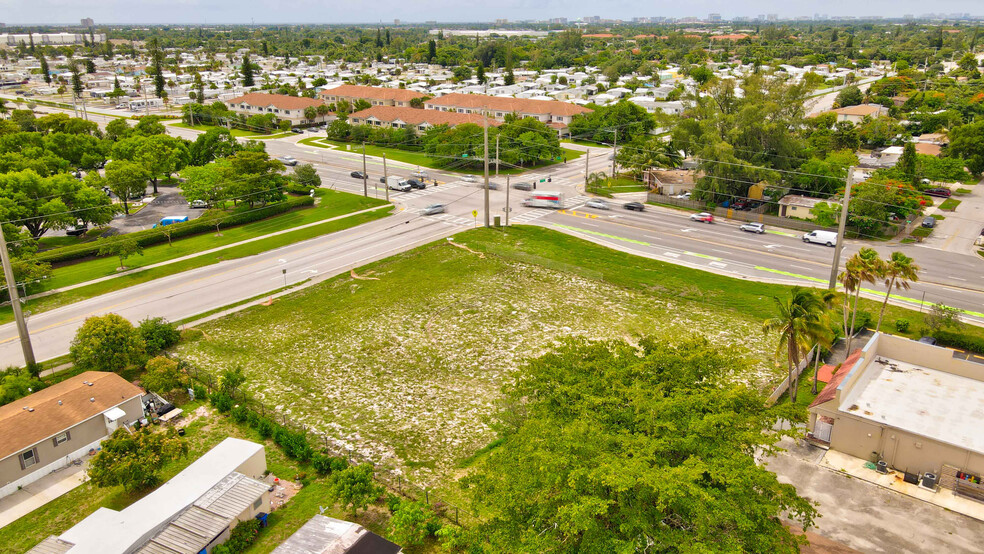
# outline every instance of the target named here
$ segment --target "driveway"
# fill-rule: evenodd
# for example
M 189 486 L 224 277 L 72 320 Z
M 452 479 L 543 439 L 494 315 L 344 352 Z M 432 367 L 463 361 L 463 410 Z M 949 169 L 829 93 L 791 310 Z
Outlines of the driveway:
M 978 185 L 953 185 L 949 187 L 953 190 L 960 188 L 969 188 L 972 192 L 966 195 L 951 197 L 962 202 L 953 212 L 939 210 L 938 206 L 944 200 L 939 198 L 934 199 L 936 206 L 928 215 L 940 215 L 945 218 L 937 223 L 936 228 L 930 236 L 923 240 L 920 246 L 975 256 L 977 248 L 974 243 L 980 235 L 981 230 L 984 225 L 984 185 L 978 182 Z
M 120 233 L 128 233 L 151 228 L 159 222 L 161 218 L 169 216 L 188 216 L 190 220 L 200 217 L 204 210 L 198 209 L 190 209 L 182 193 L 177 187 L 158 185 L 159 194 L 156 198 L 149 195 L 143 199 L 147 205 L 138 212 L 129 216 L 115 218 L 111 224 L 114 230 Z M 148 186 L 148 193 L 152 192 L 152 187 Z M 138 200 L 132 203 L 142 202 Z
M 810 531 L 865 553 L 980 553 L 981 549 L 979 538 L 984 532 L 984 522 L 946 510 L 940 507 L 816 465 L 824 450 L 806 444 L 798 445 L 785 438 L 782 444 L 787 452 L 765 460 L 766 467 L 777 474 L 780 482 L 793 484 L 800 495 L 815 502 L 822 517 L 818 518 Z

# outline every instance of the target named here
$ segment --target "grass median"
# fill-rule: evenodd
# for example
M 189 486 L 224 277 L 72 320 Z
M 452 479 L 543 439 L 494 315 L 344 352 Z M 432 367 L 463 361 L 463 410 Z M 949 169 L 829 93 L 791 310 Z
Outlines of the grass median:
M 388 216 L 391 210 L 382 208 L 375 211 L 362 213 L 265 238 L 161 266 L 99 282 L 28 301 L 25 308 L 34 314 L 159 278 L 232 259 L 249 256 L 326 234 L 342 230 Z M 173 248 L 163 244 L 146 249 L 150 256 L 167 256 L 163 259 L 157 259 L 154 263 L 200 251 L 320 220 L 335 216 L 326 215 L 307 221 L 318 208 L 301 210 L 238 228 L 223 230 L 223 236 L 217 237 L 211 233 L 183 240 L 193 242 L 189 252 L 178 246 L 182 241 L 175 241 Z M 66 275 L 61 282 L 78 279 L 71 270 L 89 263 L 85 270 L 93 278 L 108 267 L 111 273 L 118 260 L 100 259 L 65 267 Z M 6 323 L 13 320 L 12 312 L 8 306 L 0 309 L 0 323 Z M 231 237 L 232 231 L 253 227 Z M 136 264 L 140 256 L 126 260 Z M 288 221 L 271 221 L 286 216 Z M 75 282 L 85 282 L 93 279 L 82 279 Z M 176 250 L 172 256 L 168 250 Z

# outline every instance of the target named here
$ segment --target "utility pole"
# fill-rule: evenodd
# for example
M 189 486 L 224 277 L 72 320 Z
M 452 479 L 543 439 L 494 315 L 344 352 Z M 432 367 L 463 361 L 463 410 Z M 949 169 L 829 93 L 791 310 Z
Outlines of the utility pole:
M 496 140 L 496 148 L 495 153 L 496 151 L 495 166 L 495 176 L 498 177 L 499 175 L 499 140 L 501 136 L 497 135 Z
M 506 180 L 506 196 L 505 219 L 505 226 L 508 227 L 509 225 L 509 220 L 510 204 L 509 200 L 510 192 L 510 177 L 511 176 L 507 175 Z
M 388 175 L 385 152 L 382 157 L 383 158 L 383 162 L 384 180 L 383 180 L 386 197 L 386 201 L 389 202 L 389 196 Z
M 589 181 L 589 167 L 590 149 L 587 149 L 585 156 L 585 166 L 584 177 L 585 193 L 588 187 Z
M 368 195 L 368 184 L 367 186 L 368 179 L 367 172 L 366 159 L 365 142 L 362 143 L 363 157 L 363 174 L 364 192 L 364 196 L 367 197 Z
M 842 206 L 842 210 L 838 228 L 837 240 L 834 253 L 828 287 L 829 290 L 836 290 L 837 280 L 839 267 L 839 263 L 844 241 L 844 237 L 851 191 L 854 180 L 855 167 L 848 167 L 848 174 L 846 182 L 845 193 Z
M 8 252 L 6 240 L 1 225 L 0 227 L 0 256 L 7 285 L 8 296 L 9 296 L 22 348 L 25 364 L 28 366 L 35 364 L 35 358 L 26 323 L 23 314 L 16 283 Z
M 489 177 L 489 160 L 488 155 L 489 151 L 488 138 L 488 119 L 486 115 L 483 121 L 484 163 L 484 179 L 485 189 L 484 193 L 485 215 L 485 226 L 486 228 L 490 227 L 489 204 L 490 206 Z
M 617 146 L 617 128 L 614 134 L 614 139 L 612 159 L 612 164 L 611 179 L 615 179 L 616 175 L 616 168 Z

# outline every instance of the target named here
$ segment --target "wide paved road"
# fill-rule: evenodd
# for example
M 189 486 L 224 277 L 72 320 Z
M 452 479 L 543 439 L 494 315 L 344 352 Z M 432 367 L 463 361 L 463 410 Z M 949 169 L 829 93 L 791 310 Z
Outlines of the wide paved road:
M 75 331 L 88 316 L 116 312 L 135 322 L 149 316 L 163 316 L 175 321 L 283 287 L 285 268 L 287 283 L 330 276 L 464 230 L 484 221 L 484 195 L 478 184 L 465 182 L 457 174 L 427 170 L 441 185 L 407 193 L 390 191 L 390 199 L 397 205 L 398 213 L 391 217 L 247 258 L 232 260 L 153 281 L 30 317 L 29 325 L 39 361 L 66 353 Z M 588 197 L 579 192 L 585 169 L 584 157 L 569 163 L 529 173 L 515 180 L 552 179 L 538 188 L 564 192 L 566 209 L 560 211 L 525 208 L 519 205 L 526 193 L 509 190 L 511 224 L 538 224 L 628 252 L 724 274 L 753 279 L 817 285 L 827 280 L 833 249 L 802 243 L 797 233 L 780 231 L 759 236 L 739 231 L 736 222 L 720 221 L 711 225 L 690 222 L 686 213 L 648 206 L 645 213 L 628 212 L 615 200 L 611 211 L 592 210 L 582 207 Z M 984 259 L 912 245 L 899 246 L 922 265 L 921 282 L 898 294 L 903 299 L 921 300 L 944 303 L 978 314 L 984 303 Z M 292 155 L 302 163 L 313 163 L 323 178 L 323 186 L 362 194 L 363 182 L 350 176 L 350 172 L 362 168 L 362 154 L 321 149 L 294 143 L 313 134 L 266 142 L 271 155 Z M 20 365 L 22 357 L 14 325 L 0 325 L 0 365 Z M 369 194 L 384 198 L 387 194 L 377 179 L 382 175 L 382 160 L 368 157 Z M 507 198 L 505 186 L 490 192 L 491 214 L 504 217 Z M 592 149 L 590 172 L 609 168 L 608 150 Z M 386 165 L 391 175 L 407 176 L 417 167 L 391 161 Z M 433 203 L 445 204 L 448 212 L 434 216 L 420 216 L 422 208 Z M 848 241 L 842 262 L 863 244 Z M 172 128 L 173 133 L 193 139 L 196 131 Z M 891 250 L 878 245 L 884 256 Z M 493 180 L 504 186 L 504 176 Z M 873 285 L 872 292 L 885 290 Z

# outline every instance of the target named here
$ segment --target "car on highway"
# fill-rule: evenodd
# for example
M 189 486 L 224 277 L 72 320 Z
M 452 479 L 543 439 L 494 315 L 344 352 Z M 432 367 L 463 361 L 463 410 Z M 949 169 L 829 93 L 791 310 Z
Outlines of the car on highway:
M 424 208 L 422 212 L 421 211 L 422 215 L 432 215 L 446 212 L 445 211 L 445 206 L 442 204 L 433 204 Z
M 411 176 L 415 178 L 420 180 L 424 180 L 428 178 L 429 177 L 427 172 L 425 171 L 416 171 L 411 173 Z
M 802 237 L 803 242 L 819 244 L 823 244 L 829 247 L 837 245 L 838 233 L 830 231 L 816 230 L 805 234 Z
M 65 230 L 67 236 L 80 236 L 84 234 L 88 229 L 88 225 L 84 223 L 79 224 L 67 227 Z
M 395 190 L 405 192 L 412 190 L 411 186 L 407 181 L 403 180 L 391 179 L 388 185 L 388 189 Z
M 936 220 L 933 216 L 929 216 L 924 218 L 921 225 L 923 228 L 927 228 L 931 229 L 936 226 Z
M 739 229 L 746 232 L 750 232 L 759 234 L 763 234 L 765 232 L 765 228 L 764 224 L 760 223 L 753 223 L 745 223 L 739 226 Z
M 690 215 L 690 221 L 697 221 L 705 223 L 713 223 L 714 219 L 713 215 L 707 212 L 702 212 L 694 214 Z
M 629 202 L 623 205 L 624 209 L 633 211 L 637 211 L 641 212 L 645 210 L 644 204 L 637 202 Z
M 526 191 L 533 191 L 533 184 L 529 182 L 517 182 L 512 184 L 512 188 L 517 190 Z
M 475 176 L 471 175 L 462 175 L 460 179 L 461 181 L 466 182 L 473 183 L 477 182 L 477 180 Z
M 360 171 L 352 171 L 350 174 L 351 177 L 358 179 L 364 179 L 368 177 L 367 175 Z
M 189 202 L 189 208 L 194 209 L 205 209 L 208 207 L 208 203 L 206 201 L 198 199 L 193 201 Z
M 591 208 L 605 210 L 609 210 L 610 206 L 607 201 L 602 199 L 594 198 L 589 200 L 585 204 L 585 206 Z
M 952 195 L 952 191 L 947 188 L 938 187 L 940 188 L 933 188 L 927 189 L 923 191 L 926 195 L 943 198 L 948 198 Z
M 289 166 L 296 166 L 298 162 L 294 157 L 289 155 L 285 155 L 277 158 L 282 164 Z
M 421 189 L 421 190 L 426 188 L 426 184 L 423 182 L 416 179 L 408 179 L 407 182 L 412 189 Z
M 489 190 L 497 190 L 499 189 L 499 185 L 493 181 L 489 181 L 488 186 Z M 479 188 L 485 188 L 485 186 L 484 182 L 482 182 L 478 184 Z

